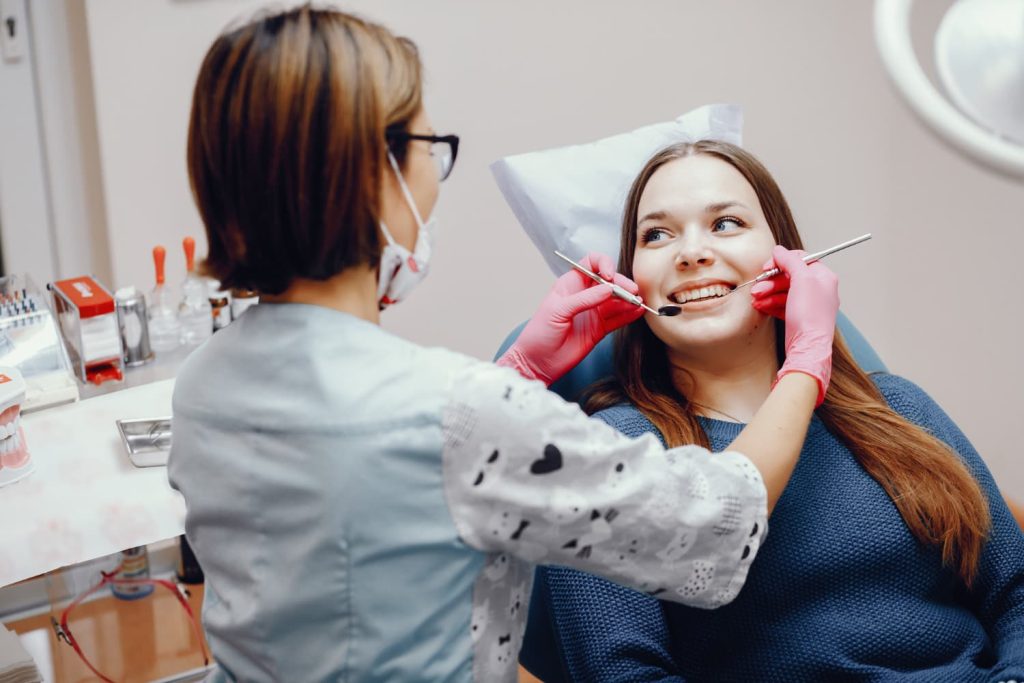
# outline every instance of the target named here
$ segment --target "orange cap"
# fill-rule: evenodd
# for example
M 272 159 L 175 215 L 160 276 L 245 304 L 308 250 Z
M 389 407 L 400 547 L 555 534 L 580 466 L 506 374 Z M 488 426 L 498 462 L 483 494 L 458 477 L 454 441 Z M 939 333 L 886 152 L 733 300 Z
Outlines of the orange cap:
M 185 255 L 187 272 L 192 273 L 194 269 L 195 240 L 191 237 L 187 237 L 183 239 L 183 244 Z
M 163 246 L 155 246 L 153 249 L 153 257 L 155 266 L 156 278 L 156 285 L 162 285 L 165 281 L 165 263 L 166 251 Z

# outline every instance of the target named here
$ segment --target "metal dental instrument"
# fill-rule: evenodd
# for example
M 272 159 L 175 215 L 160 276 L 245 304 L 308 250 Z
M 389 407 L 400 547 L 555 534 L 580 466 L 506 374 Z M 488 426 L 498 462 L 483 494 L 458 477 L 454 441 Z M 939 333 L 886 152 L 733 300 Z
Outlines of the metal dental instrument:
M 571 265 L 574 269 L 590 278 L 596 282 L 609 286 L 613 290 L 613 295 L 628 302 L 641 307 L 656 315 L 676 315 L 679 311 L 679 307 L 673 306 L 662 307 L 662 309 L 676 309 L 674 310 L 656 310 L 643 303 L 640 297 L 631 293 L 620 286 L 606 280 L 600 276 L 594 273 L 555 249 L 554 253 L 559 257 Z
M 866 241 L 872 237 L 871 232 L 861 236 L 819 252 L 806 255 L 802 260 L 806 263 L 810 264 L 827 256 L 836 252 Z M 774 268 L 760 274 L 755 278 L 739 285 L 731 291 L 735 291 L 743 287 L 754 284 L 779 275 L 782 271 L 778 268 Z

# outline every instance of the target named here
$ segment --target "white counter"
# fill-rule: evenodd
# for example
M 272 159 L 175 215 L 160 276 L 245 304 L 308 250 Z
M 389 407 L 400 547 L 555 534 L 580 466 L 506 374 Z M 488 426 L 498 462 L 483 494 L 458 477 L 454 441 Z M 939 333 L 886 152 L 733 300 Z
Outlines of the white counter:
M 170 416 L 174 379 L 129 388 L 68 405 L 21 416 L 23 430 L 36 472 L 20 481 L 0 489 L 0 587 L 47 571 L 183 534 L 185 503 L 168 485 L 166 467 L 136 468 L 129 461 L 114 421 L 118 419 Z

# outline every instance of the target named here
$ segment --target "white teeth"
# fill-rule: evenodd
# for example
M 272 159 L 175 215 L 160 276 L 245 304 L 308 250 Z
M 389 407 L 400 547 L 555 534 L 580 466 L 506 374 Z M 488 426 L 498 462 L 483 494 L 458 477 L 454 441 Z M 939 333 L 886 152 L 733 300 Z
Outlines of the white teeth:
M 690 301 L 712 297 L 722 297 L 729 293 L 730 287 L 723 285 L 712 285 L 710 286 L 693 289 L 677 293 L 670 297 L 675 303 L 685 303 Z
M 20 437 L 16 423 L 12 422 L 4 425 L 0 425 L 0 454 L 6 454 L 14 451 L 18 449 L 20 445 Z
M 12 437 L 0 439 L 0 454 L 8 454 L 17 450 L 20 446 L 20 437 L 15 433 Z

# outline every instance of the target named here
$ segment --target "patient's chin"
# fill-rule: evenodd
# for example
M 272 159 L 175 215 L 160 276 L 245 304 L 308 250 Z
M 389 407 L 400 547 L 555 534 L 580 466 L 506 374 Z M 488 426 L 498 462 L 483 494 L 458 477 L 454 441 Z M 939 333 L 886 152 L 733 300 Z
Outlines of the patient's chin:
M 664 321 L 659 319 L 658 324 L 651 326 L 653 332 L 669 348 L 683 355 L 696 355 L 716 358 L 720 355 L 735 353 L 740 348 L 769 343 L 770 327 L 769 320 L 751 308 L 749 311 L 733 312 L 728 315 L 712 316 L 685 320 L 682 315 Z

